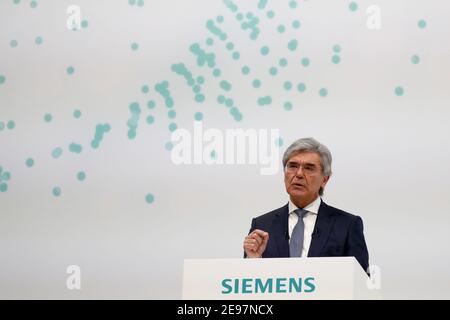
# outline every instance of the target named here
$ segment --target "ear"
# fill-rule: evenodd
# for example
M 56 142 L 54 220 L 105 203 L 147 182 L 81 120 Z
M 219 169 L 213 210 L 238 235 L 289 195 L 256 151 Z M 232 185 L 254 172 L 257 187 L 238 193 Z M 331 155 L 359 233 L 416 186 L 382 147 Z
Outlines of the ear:
M 323 183 L 322 181 L 321 187 L 324 188 L 328 181 L 330 177 L 331 176 L 324 176 L 323 179 Z

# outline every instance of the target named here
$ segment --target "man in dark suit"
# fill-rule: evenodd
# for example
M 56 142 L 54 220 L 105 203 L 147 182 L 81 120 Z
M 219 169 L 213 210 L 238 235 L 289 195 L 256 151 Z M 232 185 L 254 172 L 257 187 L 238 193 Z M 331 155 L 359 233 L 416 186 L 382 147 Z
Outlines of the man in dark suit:
M 290 197 L 289 202 L 282 207 L 253 219 L 249 235 L 245 237 L 244 244 L 245 258 L 304 257 L 354 256 L 364 270 L 368 272 L 368 252 L 363 232 L 363 223 L 360 217 L 346 212 L 328 205 L 322 201 L 323 190 L 331 175 L 331 154 L 327 147 L 312 138 L 304 138 L 296 141 L 288 147 L 283 156 L 284 178 L 286 190 Z

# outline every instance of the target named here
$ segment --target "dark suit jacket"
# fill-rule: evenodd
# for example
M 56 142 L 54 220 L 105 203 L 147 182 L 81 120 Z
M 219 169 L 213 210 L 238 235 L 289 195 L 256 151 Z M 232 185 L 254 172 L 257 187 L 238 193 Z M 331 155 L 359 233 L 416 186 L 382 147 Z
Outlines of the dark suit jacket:
M 322 200 L 319 208 L 310 246 L 308 253 L 308 257 L 354 256 L 366 273 L 369 264 L 368 259 L 368 252 L 363 232 L 363 222 L 360 217 L 343 211 L 325 204 Z M 282 207 L 260 216 L 253 219 L 249 234 L 255 229 L 259 229 L 269 233 L 269 240 L 265 251 L 261 257 L 268 258 L 289 257 L 288 208 L 288 204 Z

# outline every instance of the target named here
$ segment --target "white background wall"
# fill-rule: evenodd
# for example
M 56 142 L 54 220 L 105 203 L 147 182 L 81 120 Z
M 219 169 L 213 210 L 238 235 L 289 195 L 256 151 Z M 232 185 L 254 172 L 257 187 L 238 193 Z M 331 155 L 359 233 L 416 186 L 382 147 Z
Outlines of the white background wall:
M 291 9 L 288 1 L 269 1 L 264 9 L 257 9 L 258 1 L 235 1 L 241 12 L 251 11 L 260 18 L 260 36 L 253 42 L 222 1 L 147 1 L 142 8 L 126 1 L 39 1 L 34 9 L 28 1 L 1 0 L 0 5 L 0 74 L 6 78 L 0 86 L 0 122 L 15 121 L 15 128 L 0 130 L 0 166 L 11 174 L 6 192 L 0 192 L 0 298 L 122 298 L 181 299 L 182 262 L 186 258 L 234 258 L 242 256 L 242 241 L 250 226 L 251 218 L 281 206 L 288 201 L 281 174 L 262 176 L 257 165 L 174 165 L 164 145 L 170 140 L 169 122 L 191 131 L 195 112 L 203 112 L 203 127 L 224 130 L 232 128 L 280 129 L 284 149 L 295 139 L 311 135 L 328 146 L 333 154 L 333 176 L 326 189 L 324 202 L 363 217 L 371 264 L 381 267 L 383 292 L 385 298 L 450 298 L 449 176 L 450 62 L 449 23 L 450 4 L 446 1 L 357 1 L 357 11 L 348 10 L 350 1 L 297 1 L 297 8 Z M 206 101 L 198 104 L 184 79 L 170 70 L 172 64 L 181 62 L 206 81 L 202 88 Z M 224 16 L 221 26 L 240 53 L 240 60 L 233 60 L 225 45 L 206 29 L 206 20 Z M 223 76 L 216 78 L 207 66 L 199 67 L 189 48 L 194 42 L 215 55 Z M 177 114 L 174 120 L 168 119 L 163 99 L 155 92 L 154 85 L 167 79 Z M 77 4 L 89 26 L 75 32 L 66 29 L 67 6 Z M 130 102 L 140 102 L 142 112 L 135 140 L 127 137 Z M 82 271 L 82 291 L 66 289 L 66 267 L 79 264 Z M 365 9 L 376 4 L 381 10 L 381 30 L 368 30 Z M 244 117 L 237 122 L 217 100 L 219 93 L 232 98 Z M 109 123 L 111 127 L 97 150 L 90 148 L 97 123 Z M 278 74 L 270 77 L 268 70 L 284 56 L 289 62 L 286 68 L 278 67 Z M 340 64 L 331 63 L 335 43 L 341 45 Z M 68 151 L 71 142 L 81 143 L 83 150 L 79 155 Z M 220 89 L 218 78 L 233 84 L 230 93 Z M 259 107 L 257 98 L 271 95 L 272 104 Z M 61 157 L 53 160 L 50 152 L 59 145 L 64 151 Z M 300 44 L 293 53 L 285 45 L 295 37 Z M 283 90 L 283 83 L 289 79 L 295 85 L 291 91 Z M 61 186 L 61 197 L 52 196 L 53 186 Z M 298 31 L 289 26 L 296 18 L 302 23 Z M 260 89 L 251 87 L 253 78 L 263 81 Z M 82 169 L 87 179 L 81 183 L 75 176 Z M 158 106 L 151 111 L 145 105 L 152 98 Z M 308 87 L 302 94 L 295 87 L 301 81 Z M 283 109 L 285 100 L 295 105 L 290 112 Z M 260 47 L 270 46 L 270 54 L 261 56 Z M 397 85 L 405 88 L 402 97 L 394 94 Z M 149 126 L 144 119 L 151 113 L 156 121 Z M 309 56 L 311 64 L 304 68 L 299 61 Z M 30 169 L 24 163 L 29 156 L 36 162 Z M 156 198 L 150 205 L 144 199 L 149 192 Z M 420 56 L 420 64 L 410 63 L 413 54 Z M 247 64 L 252 72 L 243 76 L 241 68 Z M 329 91 L 325 98 L 317 93 L 323 86 Z M 286 33 L 276 32 L 279 24 L 286 25 Z M 139 50 L 130 50 L 131 42 L 139 42 Z M 266 17 L 268 9 L 276 12 L 273 20 Z M 68 65 L 76 68 L 73 76 L 66 73 Z M 146 83 L 151 91 L 145 95 L 140 88 Z M 80 109 L 83 115 L 75 120 L 73 110 Z M 208 37 L 215 39 L 212 47 L 204 44 Z M 428 24 L 422 29 L 417 26 L 421 18 Z M 43 120 L 47 112 L 54 118 L 48 123 Z M 35 37 L 42 36 L 42 44 L 36 45 Z

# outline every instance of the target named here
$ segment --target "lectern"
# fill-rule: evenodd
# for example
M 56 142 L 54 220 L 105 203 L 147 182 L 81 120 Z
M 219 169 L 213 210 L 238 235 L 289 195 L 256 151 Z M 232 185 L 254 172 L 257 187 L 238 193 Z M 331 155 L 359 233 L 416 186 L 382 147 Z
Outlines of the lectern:
M 221 300 L 234 299 L 238 300 L 305 299 L 380 299 L 380 290 L 370 289 L 369 278 L 354 257 L 314 257 L 309 258 L 276 258 L 254 259 L 184 259 L 183 282 L 183 299 L 196 300 Z

